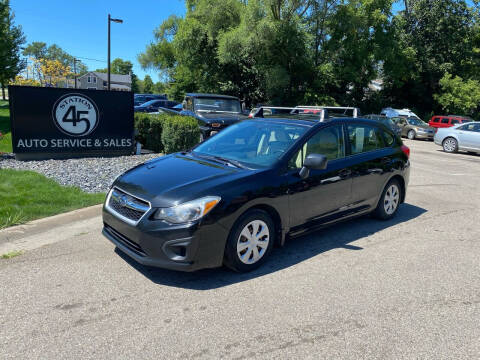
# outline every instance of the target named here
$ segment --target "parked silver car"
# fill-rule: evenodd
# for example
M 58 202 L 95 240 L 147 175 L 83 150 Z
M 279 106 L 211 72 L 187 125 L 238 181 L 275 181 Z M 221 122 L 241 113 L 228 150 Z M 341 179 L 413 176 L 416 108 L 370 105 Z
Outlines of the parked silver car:
M 439 128 L 434 138 L 435 144 L 442 146 L 445 151 L 451 153 L 459 151 L 463 151 L 480 153 L 480 122 L 471 122 L 456 125 L 452 127 L 444 128 Z

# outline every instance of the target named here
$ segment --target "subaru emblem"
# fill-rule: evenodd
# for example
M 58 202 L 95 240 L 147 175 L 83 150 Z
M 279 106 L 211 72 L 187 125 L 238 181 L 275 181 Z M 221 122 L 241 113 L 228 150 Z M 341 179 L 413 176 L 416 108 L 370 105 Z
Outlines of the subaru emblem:
M 127 203 L 128 203 L 128 199 L 127 196 L 123 195 L 122 195 L 119 200 L 121 206 L 126 207 Z

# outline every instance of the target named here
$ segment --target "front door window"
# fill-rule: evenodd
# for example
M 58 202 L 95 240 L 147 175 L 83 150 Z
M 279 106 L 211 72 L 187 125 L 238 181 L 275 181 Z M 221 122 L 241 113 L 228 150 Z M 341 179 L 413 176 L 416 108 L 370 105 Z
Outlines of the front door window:
M 310 154 L 318 154 L 325 155 L 329 161 L 339 159 L 345 157 L 345 152 L 343 128 L 342 126 L 331 126 L 321 130 L 306 142 L 302 147 L 291 159 L 289 163 L 289 169 L 300 169 L 303 165 L 305 158 Z

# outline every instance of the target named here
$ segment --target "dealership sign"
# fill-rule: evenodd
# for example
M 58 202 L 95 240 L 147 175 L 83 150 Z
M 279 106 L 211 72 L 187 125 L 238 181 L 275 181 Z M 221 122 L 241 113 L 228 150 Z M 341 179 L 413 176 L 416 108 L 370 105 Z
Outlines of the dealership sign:
M 132 153 L 134 144 L 133 139 L 134 130 L 133 117 L 133 94 L 129 92 L 123 92 L 96 90 L 62 89 L 16 86 L 10 86 L 9 90 L 11 117 L 13 150 L 18 159 L 64 158 L 69 157 L 125 155 Z

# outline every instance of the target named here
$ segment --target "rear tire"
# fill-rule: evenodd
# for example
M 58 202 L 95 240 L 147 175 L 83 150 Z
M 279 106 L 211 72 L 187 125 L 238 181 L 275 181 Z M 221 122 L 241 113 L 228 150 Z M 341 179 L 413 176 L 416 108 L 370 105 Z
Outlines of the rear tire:
M 373 213 L 374 217 L 381 220 L 388 220 L 394 217 L 398 210 L 401 201 L 402 195 L 402 188 L 398 180 L 392 179 L 385 187 L 376 208 Z
M 257 209 L 253 209 L 242 215 L 231 229 L 227 242 L 224 255 L 224 264 L 231 269 L 238 272 L 249 272 L 261 266 L 267 259 L 273 247 L 275 240 L 275 226 L 270 216 L 265 211 Z
M 446 137 L 448 138 L 444 139 L 442 145 L 445 152 L 450 153 L 454 153 L 458 151 L 458 143 L 456 139 L 452 137 Z

